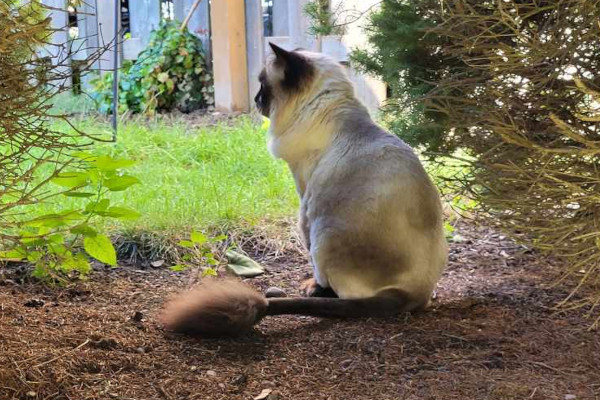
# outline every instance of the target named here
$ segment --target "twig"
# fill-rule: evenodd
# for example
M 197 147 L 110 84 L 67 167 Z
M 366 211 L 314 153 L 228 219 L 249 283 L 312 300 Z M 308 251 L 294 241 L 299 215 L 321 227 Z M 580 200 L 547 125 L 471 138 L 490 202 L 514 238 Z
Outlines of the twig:
M 73 349 L 70 350 L 64 353 L 38 365 L 34 366 L 34 368 L 38 368 L 42 366 L 46 365 L 59 359 L 75 351 L 80 349 L 86 345 L 90 342 L 90 339 L 86 339 L 85 341 Z
M 183 31 L 187 26 L 191 17 L 202 0 L 196 0 L 190 9 L 180 28 L 180 31 Z

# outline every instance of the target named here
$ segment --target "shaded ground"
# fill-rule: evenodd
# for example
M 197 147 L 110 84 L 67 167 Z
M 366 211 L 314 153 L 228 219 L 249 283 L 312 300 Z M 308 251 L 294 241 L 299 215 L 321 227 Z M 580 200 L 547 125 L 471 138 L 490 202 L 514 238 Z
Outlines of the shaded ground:
M 96 273 L 91 282 L 73 289 L 50 290 L 33 284 L 18 285 L 7 278 L 0 282 L 0 399 L 253 399 L 266 389 L 273 390 L 267 399 L 545 399 L 600 399 L 600 334 L 586 330 L 590 323 L 581 313 L 555 316 L 550 307 L 565 296 L 565 291 L 542 288 L 540 283 L 556 275 L 555 266 L 487 229 L 465 225 L 458 228 L 464 240 L 452 245 L 450 265 L 439 287 L 434 307 L 425 313 L 386 321 L 347 321 L 294 317 L 267 318 L 252 336 L 233 340 L 196 340 L 165 333 L 155 324 L 155 315 L 165 298 L 194 280 L 192 272 L 176 275 L 162 269 L 138 269 L 130 267 Z M 298 295 L 299 281 L 309 276 L 309 267 L 294 247 L 258 246 L 246 243 L 246 250 L 269 266 L 269 275 L 249 281 L 260 289 L 278 285 L 292 295 Z

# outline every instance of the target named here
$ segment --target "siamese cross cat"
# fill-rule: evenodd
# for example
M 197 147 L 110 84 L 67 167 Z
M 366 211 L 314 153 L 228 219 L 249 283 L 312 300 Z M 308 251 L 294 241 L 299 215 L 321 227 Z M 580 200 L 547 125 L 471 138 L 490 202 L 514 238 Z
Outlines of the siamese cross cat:
M 299 227 L 312 262 L 313 278 L 306 285 L 306 298 L 267 298 L 241 282 L 226 280 L 205 283 L 168 304 L 161 317 L 166 329 L 197 335 L 228 335 L 246 332 L 266 315 L 296 314 L 323 317 L 385 317 L 425 308 L 447 262 L 447 246 L 444 233 L 440 197 L 418 158 L 409 146 L 374 123 L 367 110 L 355 96 L 353 86 L 341 64 L 322 54 L 301 50 L 287 51 L 271 43 L 273 51 L 259 77 L 261 88 L 255 98 L 257 109 L 270 120 L 268 148 L 272 155 L 286 161 L 294 178 L 301 201 Z

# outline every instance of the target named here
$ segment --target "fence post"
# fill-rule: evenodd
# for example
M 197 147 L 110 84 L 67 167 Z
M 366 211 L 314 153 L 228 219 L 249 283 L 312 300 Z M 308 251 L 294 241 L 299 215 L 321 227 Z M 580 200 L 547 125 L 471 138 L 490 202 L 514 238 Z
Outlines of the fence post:
M 247 60 L 245 12 L 244 0 L 220 0 L 211 2 L 211 28 L 213 44 L 213 66 L 215 97 L 215 109 L 224 112 L 249 110 Z

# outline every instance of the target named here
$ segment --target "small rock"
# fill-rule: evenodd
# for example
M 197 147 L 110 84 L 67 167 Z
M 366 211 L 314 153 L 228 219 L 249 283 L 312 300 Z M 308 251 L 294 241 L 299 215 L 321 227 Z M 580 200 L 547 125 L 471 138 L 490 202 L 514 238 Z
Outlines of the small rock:
M 142 312 L 138 311 L 137 310 L 131 318 L 132 321 L 136 322 L 140 322 L 143 320 L 144 316 Z
M 211 377 L 216 377 L 217 375 L 218 374 L 214 371 L 212 370 L 208 370 L 204 373 L 208 376 Z
M 281 288 L 275 287 L 270 287 L 266 290 L 265 295 L 268 298 L 287 297 L 287 295 Z
M 239 386 L 245 384 L 247 381 L 247 376 L 243 374 L 237 376 L 232 379 L 231 384 Z
M 564 397 L 565 400 L 575 400 L 577 398 L 576 395 L 570 394 L 566 394 Z
M 147 351 L 142 347 L 137 347 L 136 350 L 136 352 L 140 354 L 143 354 Z
M 97 340 L 93 340 L 90 342 L 90 346 L 96 348 L 106 350 L 114 349 L 114 348 L 118 347 L 118 343 L 115 339 L 111 338 L 102 338 Z
M 468 239 L 461 235 L 457 233 L 454 233 L 451 239 L 453 242 L 458 243 L 466 242 Z
M 157 268 L 163 266 L 165 262 L 165 260 L 161 259 L 160 260 L 156 260 L 151 262 L 150 265 L 153 267 Z
M 36 397 L 37 395 L 37 393 L 33 391 L 30 391 L 26 393 L 26 396 L 29 397 Z
M 226 386 L 222 383 L 220 383 L 218 384 L 219 388 L 224 389 L 225 387 Z
M 195 371 L 196 371 L 198 367 L 196 366 L 191 366 L 190 369 L 190 371 L 194 372 Z
M 26 307 L 36 308 L 43 307 L 45 303 L 43 300 L 37 299 L 31 299 L 24 303 L 25 308 Z

